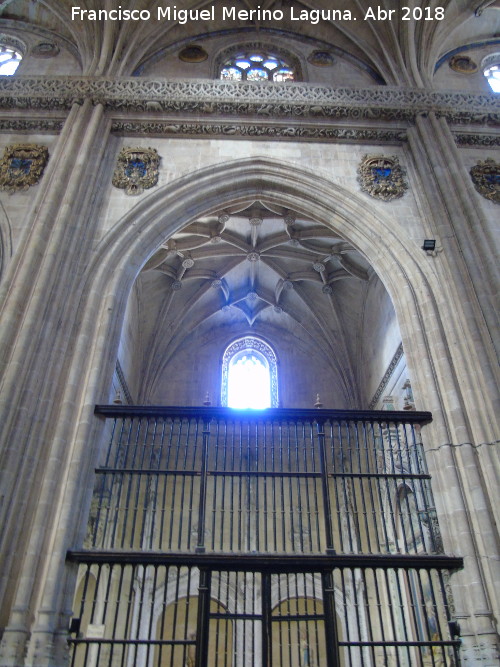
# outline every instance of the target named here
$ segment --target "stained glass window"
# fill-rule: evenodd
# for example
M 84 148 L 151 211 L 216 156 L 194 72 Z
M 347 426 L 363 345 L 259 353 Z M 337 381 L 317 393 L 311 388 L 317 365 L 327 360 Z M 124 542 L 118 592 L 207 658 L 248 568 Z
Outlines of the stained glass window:
M 220 73 L 220 78 L 224 80 L 272 81 L 277 82 L 293 81 L 295 78 L 295 73 L 293 67 L 283 59 L 276 54 L 265 51 L 244 51 L 242 50 L 226 61 L 223 66 Z
M 500 92 L 500 64 L 493 64 L 484 70 L 484 74 L 488 81 L 491 88 L 494 92 Z
M 237 340 L 227 347 L 224 353 L 222 361 L 222 378 L 221 405 L 234 408 L 245 409 L 263 409 L 271 407 L 278 407 L 277 359 L 274 351 L 264 340 L 252 336 L 248 336 Z
M 269 408 L 271 404 L 269 365 L 264 356 L 254 351 L 234 356 L 229 365 L 228 380 L 228 407 L 244 409 L 248 408 L 259 409 Z
M 22 59 L 22 54 L 10 47 L 2 45 L 0 45 L 0 75 L 13 75 L 17 69 Z

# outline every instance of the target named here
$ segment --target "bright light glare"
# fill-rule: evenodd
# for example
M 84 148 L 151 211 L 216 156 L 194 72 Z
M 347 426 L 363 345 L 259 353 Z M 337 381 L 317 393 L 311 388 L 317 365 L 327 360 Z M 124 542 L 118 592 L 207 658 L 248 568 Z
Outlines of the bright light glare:
M 251 354 L 246 354 L 230 365 L 228 377 L 228 407 L 240 409 L 252 408 L 253 409 L 262 409 L 270 407 L 270 375 L 269 370 L 259 358 Z
M 500 65 L 494 65 L 485 71 L 485 75 L 491 87 L 494 92 L 500 92 Z

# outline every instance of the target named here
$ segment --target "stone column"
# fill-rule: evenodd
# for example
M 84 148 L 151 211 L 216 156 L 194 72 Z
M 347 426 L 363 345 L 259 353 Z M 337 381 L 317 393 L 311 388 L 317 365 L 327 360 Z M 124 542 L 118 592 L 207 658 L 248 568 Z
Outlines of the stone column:
M 43 602 L 43 589 L 52 588 L 54 598 L 59 592 L 61 573 L 55 579 L 47 570 L 55 539 L 68 539 L 66 534 L 55 536 L 60 499 L 66 482 L 65 468 L 69 455 L 68 438 L 73 424 L 66 424 L 65 429 L 57 429 L 58 417 L 73 388 L 68 381 L 76 315 L 82 289 L 80 278 L 86 267 L 98 217 L 95 213 L 95 184 L 110 130 L 102 107 L 86 100 L 82 106 L 73 105 L 25 222 L 25 231 L 18 250 L 9 267 L 0 303 L 5 324 L 2 334 L 3 399 L 0 405 L 3 442 L 8 443 L 2 452 L 3 484 L 10 502 L 3 510 L 1 519 L 6 527 L 0 549 L 2 555 L 1 606 L 7 625 L 0 650 L 0 666 L 64 664 L 65 656 L 54 658 L 53 632 L 66 622 L 57 606 Z M 26 659 L 26 640 L 31 635 L 29 655 Z M 65 654 L 67 640 L 65 635 L 60 647 Z M 74 526 L 65 526 L 67 531 L 74 530 Z
M 464 557 L 465 569 L 451 578 L 455 602 L 454 616 L 461 622 L 463 646 L 462 655 L 466 665 L 498 665 L 499 640 L 497 622 L 499 617 L 498 592 L 500 585 L 498 519 L 499 462 L 493 444 L 498 437 L 497 425 L 498 405 L 497 363 L 491 335 L 499 329 L 494 304 L 494 292 L 499 270 L 493 261 L 492 245 L 484 215 L 446 121 L 431 114 L 416 118 L 416 126 L 409 129 L 409 145 L 422 186 L 419 190 L 430 237 L 438 239 L 438 254 L 421 258 L 428 276 L 437 276 L 442 291 L 421 295 L 422 302 L 435 300 L 440 319 L 415 322 L 415 326 L 425 328 L 429 347 L 425 349 L 413 349 L 411 344 L 405 344 L 405 352 L 418 382 L 422 406 L 433 411 L 435 422 L 424 429 L 423 438 L 433 483 L 445 550 Z

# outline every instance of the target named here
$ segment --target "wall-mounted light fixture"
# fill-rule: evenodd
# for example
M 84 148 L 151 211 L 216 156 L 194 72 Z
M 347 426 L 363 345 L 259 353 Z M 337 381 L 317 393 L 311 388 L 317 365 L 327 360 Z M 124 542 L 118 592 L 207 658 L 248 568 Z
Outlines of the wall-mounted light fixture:
M 427 252 L 432 252 L 435 250 L 436 246 L 436 240 L 432 239 L 424 239 L 422 249 Z

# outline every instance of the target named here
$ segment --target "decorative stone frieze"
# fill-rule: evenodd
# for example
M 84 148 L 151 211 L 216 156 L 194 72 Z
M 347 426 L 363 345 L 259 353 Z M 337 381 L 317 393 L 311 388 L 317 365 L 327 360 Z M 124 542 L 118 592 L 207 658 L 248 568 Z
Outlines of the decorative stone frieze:
M 500 146 L 500 134 L 465 133 L 454 133 L 455 141 L 458 146 L 471 146 L 492 147 L 496 147 Z
M 0 119 L 0 131 L 9 132 L 26 132 L 35 133 L 42 132 L 59 133 L 62 129 L 64 122 L 63 120 L 59 120 L 43 119 L 39 118 L 35 119 L 4 119 Z
M 487 199 L 495 203 L 500 203 L 500 164 L 489 158 L 481 161 L 470 170 L 471 177 L 476 190 Z
M 408 187 L 405 177 L 405 171 L 400 165 L 397 157 L 373 156 L 365 155 L 358 169 L 358 181 L 361 186 L 361 190 L 366 192 L 375 198 L 387 201 L 403 196 Z
M 383 392 L 387 386 L 392 375 L 399 362 L 403 356 L 404 353 L 402 344 L 400 344 L 397 349 L 381 381 L 373 397 L 368 406 L 370 410 L 374 409 L 378 402 Z
M 173 121 L 153 121 L 143 120 L 131 121 L 115 120 L 112 125 L 112 132 L 122 135 L 175 136 L 193 136 L 217 137 L 240 136 L 250 138 L 283 139 L 330 140 L 400 144 L 406 141 L 407 135 L 405 130 L 329 127 L 322 125 L 287 124 L 283 125 L 272 122 L 250 123 L 235 123 L 231 121 L 222 121 L 215 123 L 184 122 L 180 123 Z
M 365 89 L 336 88 L 304 83 L 286 86 L 269 82 L 266 86 L 251 82 L 203 81 L 199 80 L 177 81 L 132 78 L 120 79 L 64 77 L 16 77 L 0 79 L 0 107 L 7 108 L 55 109 L 70 108 L 75 102 L 81 103 L 88 98 L 112 111 L 173 112 L 181 114 L 224 115 L 230 114 L 287 117 L 350 118 L 380 120 L 413 120 L 418 114 L 433 112 L 453 123 L 485 123 L 498 124 L 500 116 L 500 102 L 494 95 L 457 92 L 445 92 L 382 86 Z
M 112 183 L 115 187 L 124 189 L 127 195 L 137 195 L 157 184 L 159 173 L 159 166 L 160 158 L 156 150 L 152 148 L 143 149 L 127 147 L 123 149 L 118 156 L 117 163 L 113 177 Z
M 18 191 L 27 190 L 30 186 L 38 183 L 42 175 L 49 156 L 47 147 L 42 145 L 30 144 L 16 144 L 5 148 L 3 157 L 0 163 L 0 189 L 8 191 L 12 193 Z

